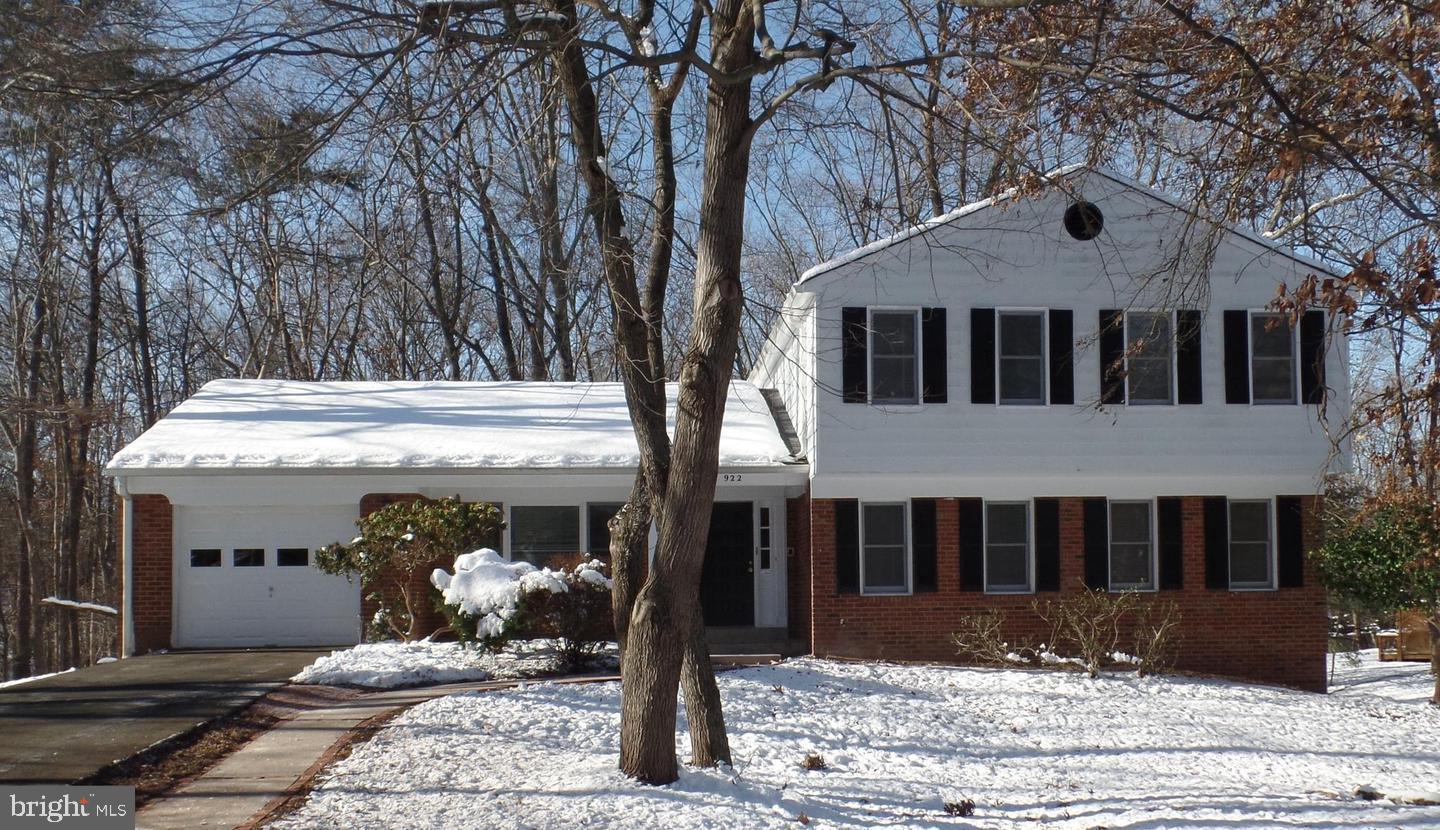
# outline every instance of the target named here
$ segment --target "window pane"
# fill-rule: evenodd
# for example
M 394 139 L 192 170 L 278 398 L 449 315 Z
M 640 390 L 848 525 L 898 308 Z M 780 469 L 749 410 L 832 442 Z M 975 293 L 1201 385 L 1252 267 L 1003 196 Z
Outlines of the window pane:
M 1021 503 L 991 503 L 986 505 L 987 513 L 987 541 L 996 544 L 1025 544 L 1028 539 L 1028 505 Z
M 1261 543 L 1232 543 L 1231 548 L 1230 579 L 1232 585 L 1268 586 L 1270 582 L 1269 575 L 1269 566 L 1268 545 Z
M 1256 403 L 1294 403 L 1293 363 L 1288 359 L 1257 358 L 1252 361 L 1253 395 Z
M 918 403 L 917 393 L 916 362 L 914 357 L 891 357 L 875 356 L 872 360 L 872 380 L 871 401 L 878 403 Z
M 1004 403 L 1025 404 L 1045 404 L 1044 360 L 1035 358 L 1022 358 L 1002 357 L 1000 361 L 1000 401 Z
M 1259 357 L 1280 357 L 1288 359 L 1292 356 L 1292 331 L 1287 321 L 1280 315 L 1264 314 L 1251 317 L 1251 346 L 1253 355 Z
M 191 567 L 221 567 L 221 549 L 192 549 L 190 552 L 190 563 Z
M 1013 313 L 1003 312 L 999 314 L 1000 326 L 1000 356 L 1020 356 L 1043 357 L 1043 338 L 1044 314 L 1037 312 L 1027 312 Z
M 1028 548 L 1024 545 L 1000 545 L 990 544 L 986 550 L 986 577 L 987 589 L 1028 589 Z
M 901 355 L 912 356 L 916 353 L 915 342 L 915 313 L 908 312 L 874 312 L 871 316 L 871 345 L 872 353 L 878 355 Z
M 1111 566 L 1110 581 L 1113 586 L 1135 588 L 1151 588 L 1151 548 L 1149 544 L 1131 544 L 1113 543 L 1111 547 Z
M 589 536 L 588 541 L 589 551 L 593 556 L 608 557 L 611 537 L 608 523 L 619 511 L 623 505 L 616 503 L 592 503 L 587 506 L 587 517 Z
M 1111 502 L 1110 507 L 1111 513 L 1112 541 L 1123 543 L 1150 543 L 1150 504 L 1146 502 Z
M 1268 543 L 1269 534 L 1268 521 L 1268 502 L 1258 501 L 1235 501 L 1230 503 L 1230 534 L 1232 542 L 1257 542 Z
M 905 558 L 905 548 L 888 546 L 874 547 L 866 546 L 864 562 L 864 585 L 867 592 L 889 591 L 902 592 L 906 591 Z
M 864 508 L 864 541 L 866 546 L 879 545 L 904 546 L 905 540 L 905 510 L 903 505 L 874 505 L 866 504 Z
M 1169 313 L 1136 313 L 1127 315 L 1127 373 L 1129 402 L 1139 404 L 1152 403 L 1171 404 L 1171 373 L 1173 340 Z
M 553 555 L 579 553 L 579 506 L 516 506 L 511 508 L 511 558 L 542 565 Z
M 309 550 L 305 548 L 281 548 L 277 550 L 277 565 L 283 567 L 303 567 L 309 565 Z
M 235 549 L 233 554 L 235 567 L 264 567 L 264 549 L 258 548 L 247 548 L 245 549 Z

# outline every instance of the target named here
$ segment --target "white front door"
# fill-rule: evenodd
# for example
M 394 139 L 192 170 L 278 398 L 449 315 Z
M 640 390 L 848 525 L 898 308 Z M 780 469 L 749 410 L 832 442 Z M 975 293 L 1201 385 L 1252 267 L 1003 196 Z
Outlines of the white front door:
M 352 507 L 260 508 L 176 507 L 174 534 L 174 646 L 181 647 L 341 645 L 358 643 L 360 632 L 360 588 L 358 582 L 323 573 L 314 567 L 314 550 L 324 545 L 353 538 L 359 508 Z

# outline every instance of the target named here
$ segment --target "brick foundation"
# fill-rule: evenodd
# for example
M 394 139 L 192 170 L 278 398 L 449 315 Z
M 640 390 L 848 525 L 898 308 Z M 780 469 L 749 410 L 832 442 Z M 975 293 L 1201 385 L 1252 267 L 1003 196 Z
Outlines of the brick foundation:
M 1032 608 L 1033 602 L 1081 590 L 1083 583 L 1083 523 L 1081 498 L 1060 499 L 1061 591 L 1018 596 L 999 596 L 960 590 L 960 556 L 972 554 L 960 550 L 958 500 L 940 499 L 937 511 L 938 591 L 904 596 L 864 596 L 836 592 L 834 500 L 809 500 L 808 516 L 797 523 L 794 512 L 804 512 L 805 499 L 792 500 L 792 543 L 797 554 L 788 571 L 792 580 L 808 587 L 813 607 L 807 611 L 791 592 L 792 627 L 801 620 L 799 636 L 808 638 L 816 655 L 949 661 L 957 659 L 949 635 L 960 616 L 996 609 L 1006 610 L 1014 637 L 1043 635 L 1047 630 Z M 1202 498 L 1186 497 L 1183 503 L 1184 589 L 1157 592 L 1157 599 L 1176 602 L 1182 620 L 1178 669 L 1323 691 L 1326 686 L 1327 615 L 1325 594 L 1308 559 L 1304 569 L 1304 587 L 1248 593 L 1205 588 Z M 1318 543 L 1313 501 L 1305 518 L 1307 548 Z M 802 535 L 808 517 L 809 545 Z
M 133 495 L 132 570 L 132 585 L 134 652 L 138 654 L 171 647 L 172 609 L 173 507 L 164 495 Z

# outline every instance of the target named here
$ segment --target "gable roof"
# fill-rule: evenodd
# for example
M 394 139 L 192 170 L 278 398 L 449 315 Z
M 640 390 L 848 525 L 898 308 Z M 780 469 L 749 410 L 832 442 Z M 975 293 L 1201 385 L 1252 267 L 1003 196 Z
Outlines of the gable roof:
M 801 274 L 795 285 L 799 285 L 880 251 L 971 215 L 1013 199 L 1019 194 L 1018 188 L 1010 188 L 991 197 L 970 203 L 811 267 Z M 1099 175 L 1117 184 L 1155 199 L 1174 209 L 1199 217 L 1194 208 L 1163 192 L 1110 170 L 1083 164 L 1074 164 L 1057 168 L 1044 174 L 1042 178 L 1050 182 L 1084 173 Z M 1275 241 L 1231 223 L 1216 223 L 1221 229 L 1322 273 L 1339 276 L 1334 268 L 1318 260 L 1299 254 Z
M 106 474 L 224 471 L 393 469 L 420 470 L 627 469 L 638 465 L 638 453 L 622 383 L 470 382 L 305 382 L 274 380 L 213 380 L 110 459 Z M 761 392 L 749 381 L 731 381 L 720 445 L 721 466 L 772 466 L 794 462 Z M 670 421 L 673 428 L 675 393 L 670 391 Z

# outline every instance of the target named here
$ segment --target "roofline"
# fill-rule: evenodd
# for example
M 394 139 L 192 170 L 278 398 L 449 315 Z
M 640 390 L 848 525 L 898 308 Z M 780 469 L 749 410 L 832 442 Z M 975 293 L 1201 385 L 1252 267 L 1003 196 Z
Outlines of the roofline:
M 1233 223 L 1216 221 L 1165 192 L 1104 168 L 1081 164 L 1073 164 L 1056 168 L 1042 175 L 1042 179 L 1052 182 L 1083 171 L 1099 175 L 1123 186 L 1150 196 L 1182 212 L 1211 223 L 1220 229 L 1234 234 L 1297 263 L 1335 277 L 1343 275 L 1333 267 L 1313 258 L 1300 254 L 1272 239 L 1266 238 Z M 1019 188 L 1013 187 L 985 199 L 975 201 L 859 247 L 807 269 L 792 285 L 792 290 L 803 284 L 903 242 L 969 215 L 1013 199 L 1019 194 Z
M 451 475 L 457 476 L 562 474 L 569 475 L 609 475 L 634 473 L 638 466 L 591 466 L 577 467 L 555 466 L 533 467 L 436 467 L 414 466 L 363 467 L 359 466 L 306 467 L 105 467 L 101 475 L 116 479 L 132 476 L 203 476 L 318 475 Z M 788 461 L 781 462 L 745 464 L 720 464 L 719 472 L 780 473 L 808 471 L 808 461 Z

